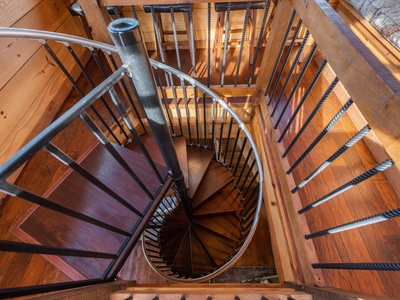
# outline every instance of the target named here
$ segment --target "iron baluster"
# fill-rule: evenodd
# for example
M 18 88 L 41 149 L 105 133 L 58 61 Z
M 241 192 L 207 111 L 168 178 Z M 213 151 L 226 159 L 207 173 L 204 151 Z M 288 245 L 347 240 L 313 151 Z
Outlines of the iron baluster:
M 147 133 L 147 131 L 144 125 L 141 117 L 134 102 L 126 84 L 124 80 L 121 80 L 120 82 L 125 92 L 125 95 L 127 95 L 129 100 L 129 102 L 134 110 L 138 120 L 140 122 L 142 129 L 144 133 Z M 112 54 L 108 52 L 108 56 L 115 70 L 119 69 L 118 68 L 114 58 Z M 136 97 L 137 98 L 138 98 L 136 89 L 135 88 L 131 83 L 130 86 L 132 90 Z
M 235 168 L 233 175 L 235 176 L 237 171 L 243 154 L 248 138 L 246 136 L 245 138 L 242 145 L 241 146 L 240 154 L 239 155 Z
M 364 126 L 361 130 L 342 146 L 331 156 L 323 163 L 317 168 L 300 183 L 290 192 L 294 193 L 297 192 L 299 189 L 303 187 L 317 175 L 328 166 L 337 158 L 344 153 L 344 152 L 355 144 L 365 136 L 370 130 L 370 129 L 369 125 Z
M 105 107 L 115 123 L 116 123 L 118 127 L 124 135 L 125 137 L 128 141 L 130 140 L 129 137 L 125 131 L 125 130 L 121 124 L 120 123 L 118 119 L 113 112 L 108 104 L 105 100 L 104 97 L 101 97 L 102 102 Z M 94 59 L 104 78 L 105 80 L 107 77 L 107 75 L 101 62 L 97 54 L 94 50 L 95 49 L 90 49 L 92 56 Z
M 133 15 L 136 20 L 138 20 L 137 12 L 134 5 L 131 5 L 131 10 Z
M 228 135 L 225 149 L 224 161 L 223 162 L 224 166 L 226 163 L 226 159 L 228 155 L 229 145 L 231 139 L 231 135 L 233 124 L 233 119 L 231 116 L 230 121 L 229 127 L 228 131 Z
M 225 33 L 224 44 L 223 53 L 223 57 L 221 75 L 221 87 L 225 86 L 224 85 L 225 72 L 226 64 L 226 59 L 228 43 L 229 31 L 230 15 L 231 7 L 231 3 L 229 2 L 228 1 L 226 14 Z
M 240 190 L 243 190 L 244 186 L 248 179 L 250 175 L 251 174 L 256 162 L 256 161 L 254 158 L 253 160 L 246 175 L 244 181 L 243 179 L 242 187 L 241 185 Z M 239 184 L 239 181 L 238 182 Z
M 325 58 L 319 67 L 312 80 L 306 90 L 299 103 L 293 113 L 291 117 L 278 140 L 279 144 L 282 141 L 286 133 L 290 127 L 290 126 L 296 117 L 301 108 L 318 79 L 327 63 L 328 62 Z
M 248 153 L 243 166 L 239 176 L 238 177 L 235 185 L 238 186 L 241 179 L 243 175 L 245 169 L 248 164 L 248 162 L 252 154 L 253 150 L 251 147 Z M 244 145 L 243 148 L 241 149 L 244 149 Z
M 374 167 L 343 185 L 331 192 L 310 204 L 298 211 L 299 215 L 309 210 L 318 206 L 336 196 L 344 192 L 358 184 L 375 175 L 378 173 L 383 171 L 392 166 L 395 163 L 390 159 L 388 159 Z
M 315 43 L 314 43 L 312 48 L 305 62 L 304 63 L 302 68 L 293 86 L 289 95 L 281 112 L 274 126 L 274 129 L 277 129 L 282 118 L 286 110 L 294 95 L 297 88 L 307 69 L 316 50 L 317 46 Z
M 276 71 L 284 50 L 287 38 L 291 29 L 294 19 L 296 15 L 296 10 L 293 10 L 291 17 L 282 42 L 277 58 L 276 58 L 274 66 L 271 72 L 269 81 L 264 95 L 267 96 L 272 83 L 273 79 L 275 76 Z M 271 96 L 267 104 L 268 106 L 271 104 L 272 98 Z
M 240 69 L 242 53 L 243 53 L 244 43 L 247 26 L 248 20 L 249 18 L 250 2 L 246 2 L 246 5 L 245 14 L 243 26 L 239 52 L 237 64 L 236 73 L 234 84 L 235 88 L 237 86 L 238 82 L 238 78 Z
M 165 94 L 165 91 L 163 87 L 158 69 L 159 68 L 155 68 L 155 75 L 156 81 L 159 87 L 159 89 L 161 92 L 161 99 L 164 105 L 166 114 L 168 119 L 169 124 L 171 129 L 172 136 L 175 137 L 176 135 L 173 124 L 169 107 L 166 100 L 167 98 Z
M 216 160 L 219 161 L 220 161 L 221 155 L 222 146 L 223 136 L 224 126 L 226 110 L 222 109 L 222 111 L 221 116 L 222 114 L 220 129 L 219 142 L 219 146 L 217 150 L 216 151 Z
M 238 142 L 240 134 L 241 128 L 239 127 L 237 132 L 233 148 L 232 153 L 231 159 L 229 164 L 229 168 L 232 168 L 233 161 L 236 150 L 236 149 Z
M 154 197 L 148 189 L 131 168 L 127 163 L 121 156 L 96 125 L 86 112 L 83 112 L 80 116 L 85 125 L 90 129 L 94 136 L 95 136 L 114 158 L 127 172 L 138 184 L 147 195 L 154 201 Z
M 313 233 L 305 235 L 305 239 L 310 239 L 326 235 L 338 233 L 340 232 L 357 228 L 373 224 L 388 220 L 400 216 L 400 208 L 395 209 L 381 213 L 368 217 L 358 220 L 337 226 L 327 229 L 323 230 Z
M 84 168 L 81 166 L 69 156 L 54 145 L 54 144 L 50 143 L 43 148 L 47 151 L 54 157 L 61 162 L 75 171 L 87 180 L 106 193 L 120 203 L 126 207 L 140 217 L 143 217 L 143 214 L 134 207 L 124 199 L 117 194 L 116 192 L 111 189 L 99 179 L 94 176 Z
M 350 98 L 342 107 L 320 133 L 314 140 L 300 156 L 293 164 L 289 169 L 286 174 L 290 174 L 298 165 L 319 142 L 328 132 L 339 120 L 352 104 L 353 100 Z
M 190 115 L 188 106 L 187 93 L 186 87 L 184 84 L 183 80 L 181 80 L 181 88 L 182 88 L 184 104 L 185 108 L 186 118 L 187 127 L 189 138 L 189 144 L 192 145 L 193 145 L 191 130 L 190 119 Z
M 156 36 L 156 40 L 159 51 L 158 50 L 162 62 L 165 63 L 165 57 L 163 51 L 163 47 L 160 34 L 158 27 L 157 21 L 155 15 L 154 8 L 155 7 L 151 6 L 151 12 L 153 23 L 155 34 Z M 166 73 L 165 74 L 166 83 L 168 87 L 170 86 L 169 79 Z
M 252 64 L 252 66 L 249 77 L 248 86 L 249 88 L 252 82 L 255 70 L 256 64 L 256 63 L 261 45 L 264 34 L 264 32 L 266 29 L 266 23 L 269 11 L 271 0 L 267 1 L 263 17 L 259 35 Z
M 167 72 L 169 76 L 170 80 L 170 85 L 173 96 L 174 106 L 175 104 L 175 109 L 177 117 L 179 127 L 180 131 L 180 135 L 183 135 L 183 131 L 181 117 L 181 113 L 177 99 L 176 89 L 173 81 L 172 74 Z
M 282 157 L 286 157 L 295 144 L 302 134 L 314 117 L 328 97 L 333 89 L 335 87 L 339 80 L 336 76 L 335 78 L 331 83 L 327 90 L 326 90 L 324 94 L 303 125 L 290 144 L 282 156 Z
M 192 4 L 189 8 L 189 24 L 190 30 L 189 28 L 190 34 L 190 48 L 193 71 L 193 78 L 196 78 L 196 63 L 195 54 L 196 48 L 195 50 L 194 35 L 193 14 L 193 6 Z
M 12 196 L 22 198 L 28 201 L 58 212 L 71 217 L 97 226 L 110 231 L 126 236 L 132 236 L 129 232 L 120 229 L 116 227 L 106 223 L 84 214 L 74 211 L 74 210 L 51 201 L 21 188 L 17 186 L 9 184 L 6 182 L 0 182 L 0 191 Z
M 382 263 L 318 263 L 312 264 L 312 267 L 316 269 L 318 268 L 323 269 L 340 269 L 361 270 L 368 270 L 389 271 L 399 271 L 400 269 L 400 263 L 380 262 Z
M 181 70 L 181 65 L 179 49 L 177 34 L 175 20 L 174 9 L 173 5 L 170 5 L 170 13 L 172 25 L 174 42 L 177 61 L 178 69 Z
M 296 41 L 296 39 L 302 25 L 302 19 L 299 19 L 298 23 L 296 27 L 296 30 L 292 39 L 289 45 L 289 47 L 283 60 L 281 68 L 279 72 L 276 80 L 271 93 L 270 95 L 270 99 L 273 99 L 274 96 L 278 86 L 282 78 L 282 76 L 288 62 Z M 271 115 L 272 117 L 274 113 L 279 102 L 280 98 L 278 96 L 275 106 Z M 308 36 L 308 31 L 307 31 L 305 39 L 302 41 L 304 42 Z M 291 75 L 290 70 L 287 78 L 290 78 Z M 284 90 L 285 86 L 284 87 L 283 85 L 282 90 Z M 292 65 L 296 66 L 295 65 L 294 62 Z

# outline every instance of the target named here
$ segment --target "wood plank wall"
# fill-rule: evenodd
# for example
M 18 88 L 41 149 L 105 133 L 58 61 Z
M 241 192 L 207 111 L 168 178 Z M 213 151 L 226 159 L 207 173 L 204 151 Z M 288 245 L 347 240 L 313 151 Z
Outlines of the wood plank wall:
M 8 159 L 30 139 L 46 127 L 52 120 L 71 89 L 71 85 L 39 42 L 25 39 L 19 39 L 1 38 L 0 43 L 0 141 L 0 165 Z M 6 0 L 0 2 L 0 27 L 28 28 L 84 36 L 84 30 L 78 18 L 71 16 L 68 10 L 71 0 Z M 71 58 L 66 48 L 57 43 L 49 43 L 58 56 L 76 79 L 80 72 L 75 62 Z M 82 61 L 86 62 L 89 57 L 89 52 L 82 51 L 78 53 Z M 0 194 L 0 203 L 4 196 Z

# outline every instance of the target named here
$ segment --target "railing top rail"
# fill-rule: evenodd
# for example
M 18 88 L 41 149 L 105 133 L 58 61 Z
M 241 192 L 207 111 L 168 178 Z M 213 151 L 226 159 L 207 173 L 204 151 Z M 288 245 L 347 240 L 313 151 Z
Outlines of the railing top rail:
M 52 40 L 64 43 L 74 43 L 108 52 L 117 53 L 116 47 L 111 45 L 87 39 L 66 34 L 49 32 L 45 31 L 19 28 L 10 28 L 0 27 L 0 37 L 6 37 L 27 38 L 35 40 Z M 91 102 L 97 96 L 101 95 L 108 88 L 108 84 L 118 81 L 124 74 L 127 69 L 123 66 L 116 72 L 112 75 L 104 82 L 98 86 L 87 95 L 69 111 L 55 122 L 42 133 L 47 135 L 48 131 L 52 131 L 75 118 L 85 109 L 90 106 Z M 175 75 L 212 97 L 222 108 L 228 111 L 237 122 L 249 140 L 253 149 L 257 148 L 251 136 L 244 123 L 234 111 L 214 92 L 207 87 L 188 75 L 167 65 L 157 61 L 150 59 L 150 62 L 153 67 L 158 68 Z M 261 171 L 261 161 L 257 152 L 255 152 L 258 167 Z M 0 167 L 0 175 L 4 169 L 12 160 Z M 262 173 L 259 178 L 262 180 Z M 33 141 L 26 146 L 35 142 Z

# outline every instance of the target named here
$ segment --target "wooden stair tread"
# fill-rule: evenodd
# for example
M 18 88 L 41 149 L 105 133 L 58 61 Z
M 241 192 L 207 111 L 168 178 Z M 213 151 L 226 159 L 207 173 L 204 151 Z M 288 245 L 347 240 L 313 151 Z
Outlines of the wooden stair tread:
M 206 231 L 201 227 L 196 224 L 192 225 L 193 230 L 199 239 L 205 246 L 208 252 L 213 259 L 213 261 L 217 266 L 221 266 L 228 257 L 230 253 L 231 253 L 233 249 L 234 243 L 228 244 L 223 240 L 216 236 Z
M 180 246 L 187 232 L 187 228 L 185 229 L 184 229 L 180 232 L 175 232 L 174 236 L 169 240 L 164 241 L 164 243 L 160 243 L 160 252 L 163 259 L 167 264 L 168 265 L 172 265 L 172 262 L 173 263 Z
M 185 137 L 177 137 L 172 139 L 173 140 L 178 159 L 185 181 L 186 186 L 189 187 L 188 170 L 187 156 L 186 145 L 186 141 Z M 165 166 L 165 162 L 155 139 L 154 135 L 150 133 L 147 133 L 141 136 L 142 141 L 148 151 L 150 156 L 154 162 L 156 162 Z M 141 152 L 140 148 L 137 143 L 133 142 L 127 148 L 138 153 L 142 153 Z
M 173 138 L 173 140 L 178 159 L 185 182 L 186 187 L 189 188 L 190 184 L 189 179 L 188 162 L 187 155 L 187 148 L 186 141 L 185 137 L 175 137 L 177 138 Z
M 171 269 L 179 273 L 186 274 L 191 274 L 192 272 L 192 262 L 191 264 L 192 259 L 191 246 L 190 228 L 188 227 L 183 238 L 175 257 L 174 261 L 172 262 Z
M 191 233 L 191 241 L 192 263 L 192 272 L 193 276 L 200 276 L 205 275 L 213 270 L 217 265 L 211 255 L 208 251 L 207 247 L 199 238 L 196 232 L 190 227 Z
M 214 232 L 215 232 L 232 240 L 233 241 L 237 241 L 240 236 L 240 221 L 235 213 L 227 213 L 222 215 L 202 216 L 196 216 L 193 218 L 193 222 L 209 229 Z
M 189 221 L 183 206 L 178 206 L 174 211 L 169 214 L 165 216 L 163 227 L 160 232 L 160 242 L 163 244 L 167 243 L 170 240 L 174 237 L 177 232 L 181 232 L 183 230 L 189 227 Z
M 232 184 L 231 184 L 222 188 L 222 189 L 215 193 L 200 205 L 197 206 L 193 211 L 193 215 L 196 216 L 204 215 L 217 214 L 236 211 L 242 211 L 243 207 L 240 194 L 238 194 L 236 187 Z
M 195 208 L 199 206 L 211 196 L 219 190 L 224 187 L 228 184 L 233 181 L 234 177 L 224 166 L 217 162 L 211 161 L 208 166 L 207 170 L 204 175 L 198 188 L 192 200 L 192 207 Z
M 187 161 L 189 173 L 189 185 L 188 194 L 189 198 L 193 198 L 207 169 L 208 166 L 213 156 L 213 152 L 203 148 L 197 147 L 187 147 Z

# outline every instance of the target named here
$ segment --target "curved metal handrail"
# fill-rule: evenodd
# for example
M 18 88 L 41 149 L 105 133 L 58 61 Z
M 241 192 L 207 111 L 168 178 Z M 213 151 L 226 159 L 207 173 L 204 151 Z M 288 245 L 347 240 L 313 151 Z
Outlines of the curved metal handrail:
M 153 68 L 162 70 L 179 78 L 187 82 L 204 93 L 208 95 L 234 118 L 240 128 L 244 133 L 250 144 L 253 151 L 257 166 L 259 179 L 257 204 L 252 225 L 247 235 L 246 239 L 241 246 L 240 250 L 223 266 L 217 270 L 207 275 L 197 278 L 185 279 L 169 276 L 159 271 L 155 265 L 148 259 L 147 255 L 145 255 L 147 261 L 157 273 L 164 277 L 176 282 L 201 282 L 212 278 L 222 273 L 235 263 L 241 256 L 249 244 L 255 232 L 258 223 L 262 202 L 262 185 L 263 177 L 261 160 L 257 151 L 256 145 L 244 123 L 234 111 L 215 93 L 203 84 L 193 78 L 182 72 L 163 63 L 150 59 L 150 63 Z M 111 45 L 87 39 L 66 34 L 56 33 L 38 30 L 15 28 L 10 28 L 0 27 L 0 37 L 21 38 L 26 38 L 39 41 L 43 44 L 47 40 L 51 40 L 69 45 L 71 43 L 80 45 L 92 49 L 98 49 L 108 53 L 118 53 L 116 47 Z

